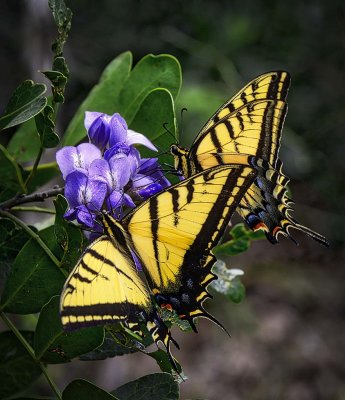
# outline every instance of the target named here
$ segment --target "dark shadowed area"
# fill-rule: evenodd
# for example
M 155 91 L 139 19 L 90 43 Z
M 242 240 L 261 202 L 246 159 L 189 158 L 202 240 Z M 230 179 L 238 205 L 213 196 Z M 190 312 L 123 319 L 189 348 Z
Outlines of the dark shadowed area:
M 204 123 L 222 103 L 255 76 L 271 70 L 282 69 L 289 71 L 293 79 L 288 98 L 289 109 L 284 129 L 280 154 L 284 164 L 284 171 L 291 179 L 290 190 L 296 205 L 295 219 L 327 237 L 332 245 L 327 250 L 298 232 L 294 235 L 300 246 L 284 238 L 276 247 L 265 241 L 256 242 L 246 253 L 226 260 L 230 267 L 243 269 L 247 295 L 243 302 L 236 305 L 218 295 L 207 307 L 229 330 L 232 339 L 209 321 L 199 321 L 200 334 L 174 332 L 182 351 L 173 350 L 189 379 L 181 385 L 181 399 L 325 400 L 345 398 L 345 293 L 344 289 L 345 161 L 345 4 L 342 0 L 303 2 L 293 0 L 288 2 L 267 0 L 162 2 L 152 1 L 73 0 L 68 3 L 74 14 L 72 28 L 65 52 L 71 75 L 59 121 L 59 132 L 61 136 L 78 106 L 98 79 L 106 64 L 123 51 L 132 50 L 135 62 L 148 53 L 168 53 L 177 57 L 182 66 L 184 80 L 176 111 L 184 107 L 182 144 L 189 145 Z M 44 80 L 37 71 L 47 69 L 51 60 L 50 46 L 55 34 L 51 13 L 43 0 L 0 2 L 0 88 L 1 113 L 13 89 L 24 79 Z M 73 378 L 88 379 L 106 389 L 112 389 L 128 381 L 159 370 L 154 361 L 140 353 L 92 363 L 74 361 L 68 365 L 48 367 L 61 389 Z M 43 395 L 51 393 L 41 377 L 35 388 Z M 11 135 L 10 129 L 0 140 L 4 144 Z

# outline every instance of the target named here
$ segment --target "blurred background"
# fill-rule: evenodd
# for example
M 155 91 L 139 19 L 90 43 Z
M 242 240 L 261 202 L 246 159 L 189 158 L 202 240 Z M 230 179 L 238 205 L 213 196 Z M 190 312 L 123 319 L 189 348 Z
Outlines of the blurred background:
M 60 111 L 59 134 L 63 132 L 78 106 L 96 82 L 105 66 L 119 53 L 131 49 L 135 62 L 148 53 L 168 53 L 178 57 L 183 69 L 183 84 L 176 111 L 184 107 L 189 110 L 184 115 L 182 144 L 189 145 L 201 127 L 220 105 L 251 79 L 262 73 L 277 69 L 288 70 L 293 77 L 288 99 L 289 110 L 284 129 L 280 156 L 284 162 L 284 171 L 291 179 L 290 189 L 296 204 L 294 217 L 300 222 L 328 237 L 332 246 L 327 250 L 300 233 L 295 234 L 299 247 L 283 237 L 276 247 L 265 241 L 255 242 L 248 252 L 227 260 L 229 267 L 243 269 L 247 295 L 243 302 L 236 305 L 218 295 L 207 307 L 230 330 L 231 338 L 208 321 L 199 321 L 199 335 L 173 332 L 182 349 L 175 353 L 189 379 L 181 385 L 181 399 L 284 399 L 312 400 L 345 399 L 345 292 L 344 287 L 345 163 L 345 4 L 342 0 L 302 2 L 297 0 L 283 1 L 262 0 L 220 1 L 120 1 L 104 0 L 90 1 L 74 0 L 68 3 L 74 14 L 72 29 L 64 52 L 72 75 L 66 93 L 66 102 Z M 0 88 L 0 106 L 2 112 L 14 88 L 25 79 L 44 80 L 37 70 L 49 69 L 51 61 L 50 45 L 55 36 L 55 27 L 45 0 L 13 0 L 0 2 Z M 106 389 L 112 389 L 130 380 L 159 370 L 154 362 L 144 355 L 136 354 L 90 364 L 75 360 L 69 365 L 48 367 L 61 389 L 73 378 L 86 378 Z M 42 377 L 34 389 L 42 394 L 51 394 Z M 6 141 L 12 132 L 8 132 L 1 140 Z

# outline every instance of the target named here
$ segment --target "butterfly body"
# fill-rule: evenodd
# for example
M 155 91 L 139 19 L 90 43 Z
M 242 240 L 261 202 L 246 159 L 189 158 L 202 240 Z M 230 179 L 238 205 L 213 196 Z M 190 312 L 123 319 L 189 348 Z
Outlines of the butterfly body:
M 299 229 L 314 239 L 327 246 L 328 242 L 323 236 L 298 223 L 290 214 L 292 203 L 287 194 L 287 186 L 289 179 L 282 173 L 282 163 L 278 156 L 282 129 L 287 110 L 286 98 L 290 84 L 290 75 L 284 71 L 274 71 L 261 75 L 256 78 L 220 107 L 200 131 L 189 150 L 175 144 L 170 147 L 175 160 L 175 168 L 185 177 L 189 177 L 203 170 L 219 165 L 229 165 L 233 163 L 252 166 L 257 172 L 256 179 L 243 197 L 237 210 L 240 215 L 254 231 L 260 229 L 264 230 L 267 238 L 271 243 L 277 243 L 279 234 L 290 237 L 289 228 Z

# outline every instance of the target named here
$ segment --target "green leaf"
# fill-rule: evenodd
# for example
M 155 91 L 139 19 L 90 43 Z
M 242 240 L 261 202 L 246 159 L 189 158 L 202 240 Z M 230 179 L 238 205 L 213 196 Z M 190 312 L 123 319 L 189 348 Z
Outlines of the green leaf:
M 54 111 L 51 106 L 47 105 L 42 112 L 35 116 L 36 127 L 40 137 L 41 143 L 44 148 L 53 148 L 57 146 L 59 142 L 59 137 L 54 131 L 55 125 L 53 121 L 54 115 Z
M 126 52 L 121 54 L 112 61 L 108 65 L 103 72 L 98 83 L 90 92 L 75 114 L 67 129 L 62 141 L 64 146 L 69 145 L 75 145 L 86 136 L 86 131 L 84 127 L 84 119 L 85 111 L 96 111 L 111 114 L 117 111 L 117 98 L 119 94 L 119 90 L 127 79 L 129 75 L 132 63 L 132 56 L 130 52 Z
M 65 99 L 64 96 L 64 90 L 68 80 L 66 76 L 60 72 L 58 71 L 50 70 L 46 70 L 48 71 L 42 71 L 42 72 L 46 77 L 46 78 L 50 80 L 53 86 L 52 85 L 53 101 L 56 103 L 63 103 Z
M 24 246 L 17 256 L 5 285 L 1 300 L 1 309 L 10 312 L 18 314 L 27 314 L 39 312 L 43 305 L 54 295 L 60 294 L 65 280 L 65 277 L 61 270 L 55 265 L 36 241 L 32 237 Z M 51 226 L 39 232 L 39 235 L 56 256 L 62 253 L 57 243 L 54 233 L 54 227 Z
M 64 363 L 78 356 L 88 352 L 94 349 L 102 344 L 104 337 L 104 328 L 100 326 L 98 327 L 86 328 L 71 332 L 66 333 L 63 329 L 59 312 L 59 308 L 60 296 L 54 296 L 42 309 L 38 321 L 35 333 L 34 344 L 34 348 L 37 358 L 46 363 Z
M 130 126 L 141 104 L 149 93 L 156 88 L 164 88 L 170 91 L 175 100 L 179 92 L 181 84 L 181 68 L 179 62 L 175 57 L 165 54 L 157 56 L 150 54 L 140 60 L 131 72 L 129 78 L 119 94 L 118 101 L 118 112 L 124 117 Z
M 114 394 L 120 400 L 179 400 L 179 388 L 178 384 L 174 379 L 172 375 L 167 373 L 156 373 L 154 374 L 147 375 L 123 385 L 110 393 Z
M 26 121 L 38 114 L 47 104 L 47 98 L 42 96 L 46 90 L 46 86 L 43 84 L 37 84 L 30 80 L 27 80 L 17 87 L 13 93 L 6 108 L 5 114 L 0 117 L 0 130 L 17 125 Z
M 38 189 L 58 175 L 62 175 L 56 163 L 54 161 L 53 163 L 45 164 L 40 164 L 37 169 L 34 177 L 30 183 L 28 187 L 28 191 L 32 192 Z
M 134 126 L 132 123 L 142 104 L 149 94 L 155 89 L 160 88 L 164 88 L 169 90 L 175 99 L 179 91 L 181 83 L 181 71 L 179 63 L 174 57 L 167 55 L 149 55 L 145 57 L 136 65 L 134 69 L 130 72 L 132 58 L 130 53 L 123 53 L 112 62 L 106 69 L 102 75 L 99 84 L 93 88 L 89 95 L 79 108 L 75 116 L 67 129 L 63 143 L 65 145 L 74 145 L 87 135 L 83 124 L 85 111 L 96 111 L 111 114 L 118 112 L 124 117 L 131 128 L 138 125 L 138 120 Z M 156 102 L 157 109 L 150 107 L 151 113 L 149 116 L 151 119 L 160 108 L 160 104 Z M 168 115 L 169 120 L 164 119 L 163 123 L 166 122 L 170 123 L 170 128 L 174 130 L 175 122 L 171 122 L 172 118 Z M 171 99 L 165 99 L 164 104 L 170 103 Z M 161 133 L 164 129 L 160 123 Z
M 42 71 L 43 74 L 50 80 L 52 84 L 53 100 L 56 103 L 64 103 L 64 92 L 66 84 L 68 80 L 69 75 L 69 71 L 64 57 L 56 57 L 53 63 L 52 70 Z
M 17 130 L 11 139 L 7 147 L 8 151 L 16 161 L 22 163 L 34 160 L 38 153 L 40 146 L 40 141 L 39 136 L 37 132 L 35 121 L 34 119 L 30 119 L 21 125 Z
M 24 178 L 23 176 L 24 172 L 20 166 L 16 162 L 6 149 L 0 144 L 0 174 L 1 178 L 0 183 L 0 202 L 8 199 L 19 193 L 25 192 Z
M 53 70 L 61 73 L 67 78 L 69 78 L 69 70 L 66 61 L 64 57 L 56 57 L 53 62 Z
M 112 358 L 116 356 L 119 356 L 136 352 L 139 349 L 130 347 L 117 343 L 114 339 L 109 332 L 107 332 L 104 339 L 103 343 L 98 347 L 93 350 L 92 351 L 82 355 L 78 358 L 82 361 L 86 361 L 103 360 L 107 358 Z
M 169 324 L 167 326 L 176 325 L 184 332 L 191 332 L 192 328 L 190 324 L 187 320 L 183 320 L 179 318 L 176 312 L 174 310 L 173 312 L 163 308 L 163 309 L 160 310 L 160 313 L 164 322 Z
M 233 238 L 231 240 L 223 242 L 215 247 L 212 250 L 215 255 L 236 255 L 242 252 L 247 251 L 250 246 L 252 240 L 260 240 L 266 237 L 262 231 L 253 232 L 242 223 L 236 225 L 231 229 L 230 234 Z
M 166 372 L 170 374 L 175 372 L 175 371 L 172 366 L 169 358 L 167 352 L 161 349 L 159 349 L 153 352 L 147 353 L 145 353 L 149 356 L 154 359 L 157 363 L 162 372 Z M 176 358 L 174 358 L 175 364 L 176 362 L 177 369 L 179 373 L 182 373 L 182 369 Z
M 17 255 L 28 239 L 28 235 L 23 229 L 19 227 L 11 220 L 2 217 L 0 227 L 0 252 L 1 256 L 0 267 L 0 279 L 5 277 L 5 276 L 9 271 L 9 269 Z
M 14 334 L 10 331 L 0 332 L 0 374 L 2 383 L 0 386 L 0 398 L 3 399 L 13 395 L 27 388 L 40 376 L 41 370 Z M 33 332 L 23 331 L 21 333 L 26 340 L 31 344 L 33 337 Z
M 120 324 L 107 325 L 107 330 L 103 344 L 88 354 L 81 355 L 80 360 L 84 361 L 100 360 L 117 356 L 134 353 L 147 347 L 153 343 L 152 337 L 147 330 L 145 337 L 143 338 L 139 337 L 139 340 L 133 332 L 127 329 Z
M 240 223 L 236 225 L 231 229 L 230 234 L 234 239 L 239 239 L 244 237 L 248 237 L 253 240 L 259 240 L 264 239 L 266 238 L 263 230 L 254 231 L 248 228 L 245 224 L 241 223 Z
M 238 269 L 228 269 L 225 263 L 221 260 L 217 260 L 212 269 L 212 272 L 216 274 L 218 279 L 211 282 L 211 287 L 218 292 L 223 294 L 230 298 L 231 301 L 238 303 L 242 301 L 245 296 L 245 288 L 240 280 L 239 276 L 243 275 L 243 271 Z
M 244 252 L 248 250 L 250 245 L 250 241 L 249 237 L 242 237 L 242 238 L 230 240 L 221 244 L 217 246 L 213 249 L 213 253 L 216 255 L 236 255 L 240 253 Z
M 228 295 L 229 299 L 235 303 L 239 303 L 244 299 L 245 295 L 245 287 L 238 277 L 237 277 L 233 279 L 228 291 Z
M 85 380 L 77 379 L 68 384 L 68 385 L 64 390 L 62 394 L 62 400 L 74 400 L 78 399 L 89 400 L 118 400 L 116 397 L 93 384 Z
M 80 228 L 66 221 L 63 216 L 67 209 L 68 205 L 67 200 L 62 195 L 58 195 L 54 202 L 56 212 L 54 228 L 57 241 L 63 250 L 63 256 L 61 260 L 61 268 L 63 268 L 67 271 L 71 271 L 78 260 L 88 241 L 87 240 Z
M 173 98 L 170 92 L 166 89 L 155 89 L 148 93 L 148 94 L 141 104 L 135 117 L 130 127 L 134 130 L 144 134 L 148 138 L 160 149 L 167 150 L 173 142 L 176 129 L 176 122 L 174 104 Z M 154 157 L 155 155 L 152 151 L 142 146 L 140 152 L 142 157 Z M 162 155 L 158 158 L 162 166 L 165 163 L 171 163 L 173 159 L 171 155 Z M 168 131 L 172 132 L 170 135 Z

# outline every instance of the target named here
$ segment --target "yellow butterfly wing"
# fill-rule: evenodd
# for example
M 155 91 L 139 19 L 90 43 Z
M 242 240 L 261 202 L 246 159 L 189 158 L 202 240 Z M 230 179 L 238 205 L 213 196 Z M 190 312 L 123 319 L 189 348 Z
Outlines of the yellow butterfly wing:
M 112 217 L 104 214 L 101 219 L 106 234 L 88 246 L 68 278 L 63 289 L 60 302 L 60 312 L 62 324 L 65 330 L 72 330 L 95 325 L 103 325 L 109 323 L 122 322 L 130 329 L 142 335 L 140 328 L 140 319 L 144 322 L 157 345 L 160 340 L 166 348 L 172 366 L 177 371 L 176 364 L 170 352 L 170 340 L 178 347 L 169 330 L 157 313 L 151 299 L 151 292 L 146 282 L 139 273 L 134 260 L 130 242 L 121 224 Z
M 136 312 L 144 311 L 149 312 L 151 308 L 151 302 L 149 290 L 137 272 L 132 258 L 127 253 L 120 250 L 109 237 L 103 236 L 94 242 L 86 249 L 68 278 L 64 286 L 61 298 L 60 311 L 63 326 L 67 329 L 77 329 L 81 327 L 114 322 L 131 320 Z
M 199 135 L 193 144 L 190 155 L 192 158 L 197 170 L 201 168 L 207 168 L 217 165 L 237 162 L 236 155 L 251 155 L 269 162 L 271 166 L 275 167 L 280 141 L 283 122 L 285 118 L 287 107 L 286 103 L 282 101 L 272 100 L 259 100 L 244 105 L 240 108 L 229 114 L 219 119 Z
M 105 213 L 101 220 L 106 234 L 89 245 L 84 252 L 65 283 L 61 296 L 60 309 L 62 324 L 67 331 L 89 326 L 123 321 L 130 328 L 137 331 L 139 317 L 143 318 L 155 342 L 163 341 L 171 362 L 176 370 L 176 365 L 170 353 L 170 341 L 174 342 L 168 329 L 157 312 L 151 298 L 152 293 L 160 306 L 176 310 L 181 317 L 189 320 L 192 326 L 196 330 L 193 320 L 196 316 L 205 316 L 219 324 L 214 318 L 203 309 L 201 302 L 209 296 L 205 286 L 216 277 L 210 272 L 215 259 L 211 252 L 212 247 L 217 243 L 241 198 L 255 176 L 253 168 L 238 166 L 233 167 L 225 166 L 205 171 L 157 194 L 135 209 L 121 223 Z M 138 261 L 144 270 L 149 286 L 138 272 Z
M 279 146 L 282 127 L 287 110 L 286 100 L 291 80 L 289 73 L 285 71 L 273 71 L 261 75 L 254 79 L 220 107 L 204 126 L 193 143 L 193 151 L 195 155 L 210 153 L 232 153 L 253 155 L 268 161 L 274 168 Z M 216 142 L 213 146 L 198 148 L 199 143 L 210 140 L 208 136 L 214 136 Z M 218 146 L 217 139 L 222 141 Z
M 231 98 L 222 105 L 210 119 L 201 130 L 198 137 L 202 135 L 204 131 L 210 128 L 219 120 L 239 109 L 243 106 L 251 102 L 254 102 L 258 100 L 266 100 L 268 99 L 285 101 L 290 87 L 291 78 L 288 72 L 284 71 L 273 71 L 261 75 L 251 81 Z
M 159 306 L 175 310 L 180 317 L 188 320 L 194 329 L 193 318 L 197 316 L 204 316 L 218 322 L 203 309 L 201 302 L 208 296 L 206 288 L 209 282 L 215 278 L 210 270 L 215 260 L 211 252 L 212 248 L 217 244 L 238 204 L 255 177 L 254 168 L 242 166 L 221 166 L 204 171 L 168 188 L 141 205 L 124 219 L 124 225 L 130 236 L 135 250 L 142 260 L 145 274 Z
M 327 246 L 328 242 L 323 236 L 298 223 L 290 215 L 292 202 L 288 199 L 286 186 L 289 180 L 281 171 L 282 164 L 278 157 L 282 128 L 287 110 L 287 106 L 285 102 L 290 84 L 290 75 L 282 70 L 264 74 L 256 78 L 248 84 L 233 97 L 220 107 L 202 129 L 189 150 L 173 145 L 171 151 L 175 158 L 175 167 L 182 172 L 184 176 L 190 176 L 203 170 L 218 165 L 237 163 L 244 165 L 252 165 L 257 171 L 257 178 L 242 199 L 237 211 L 245 220 L 252 230 L 263 229 L 269 241 L 276 244 L 279 233 L 291 238 L 289 231 L 291 227 L 302 231 L 322 244 Z

